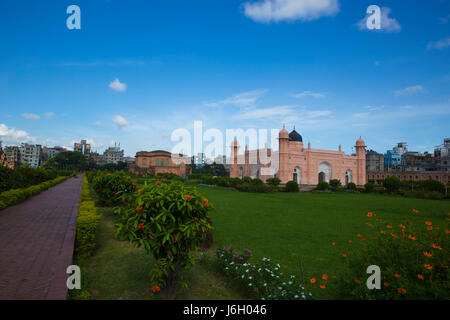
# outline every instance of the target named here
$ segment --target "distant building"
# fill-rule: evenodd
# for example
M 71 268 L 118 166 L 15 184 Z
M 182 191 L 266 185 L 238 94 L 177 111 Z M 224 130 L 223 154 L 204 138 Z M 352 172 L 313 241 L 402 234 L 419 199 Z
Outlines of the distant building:
M 378 153 L 372 150 L 370 150 L 366 152 L 366 171 L 369 172 L 383 172 L 384 170 L 384 155 L 380 153 Z
M 415 181 L 432 180 L 436 180 L 446 184 L 450 183 L 450 171 L 417 171 L 415 172 L 411 171 L 409 172 L 367 172 L 367 180 L 373 180 L 376 182 L 380 182 L 386 178 L 390 176 L 394 176 L 398 178 L 403 181 Z
M 120 150 L 120 147 L 114 146 L 115 147 L 110 147 L 106 150 L 105 151 L 103 155 L 104 161 L 108 164 L 116 164 L 124 161 L 124 150 Z
M 437 170 L 444 171 L 450 171 L 450 138 L 446 138 L 445 140 L 444 138 L 444 143 L 436 148 L 434 152 L 435 163 Z
M 19 154 L 20 164 L 27 164 L 31 167 L 37 167 L 40 165 L 42 157 L 42 149 L 41 145 L 31 145 L 26 143 L 22 143 L 22 144 L 19 148 Z
M 408 151 L 402 155 L 401 165 L 402 167 L 402 171 L 436 171 L 436 168 L 433 155 L 427 152 L 423 153 L 416 152 L 412 152 Z
M 61 152 L 67 152 L 68 150 L 62 147 L 56 146 L 52 148 L 50 147 L 44 147 L 42 148 L 42 152 L 44 160 L 47 160 L 55 157 L 56 155 L 57 154 Z
M 407 148 L 407 143 L 405 142 L 399 142 L 396 147 L 393 148 L 393 153 L 397 155 L 401 156 L 408 151 Z
M 82 139 L 80 143 L 74 143 L 74 151 L 82 153 L 84 155 L 88 155 L 91 151 L 91 145 L 86 142 L 88 141 Z
M 159 173 L 172 173 L 181 176 L 185 174 L 189 174 L 188 169 L 186 165 L 188 158 L 181 154 L 177 154 L 173 157 L 180 161 L 174 162 L 172 158 L 172 153 L 162 150 L 157 150 L 149 152 L 145 151 L 136 152 L 135 163 L 129 166 L 129 170 L 137 174 L 151 174 L 156 175 Z
M 202 167 L 207 164 L 208 161 L 207 160 L 204 153 L 198 153 L 198 154 L 191 157 L 191 163 L 195 164 L 198 167 Z
M 13 169 L 17 168 L 20 164 L 20 156 L 19 147 L 15 146 L 8 146 L 3 149 L 4 156 L 6 159 L 7 167 Z
M 392 150 L 388 150 L 384 156 L 384 167 L 386 171 L 393 172 L 397 172 L 402 171 L 402 156 L 398 154 L 397 154 Z

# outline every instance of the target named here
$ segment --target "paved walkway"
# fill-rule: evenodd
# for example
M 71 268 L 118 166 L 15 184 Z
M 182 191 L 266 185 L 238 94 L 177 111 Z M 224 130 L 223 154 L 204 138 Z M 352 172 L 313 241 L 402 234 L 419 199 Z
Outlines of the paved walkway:
M 66 299 L 67 290 L 66 283 L 67 278 L 66 269 L 72 262 L 77 214 L 82 182 L 82 175 L 77 178 L 72 178 L 41 193 L 28 199 L 24 202 L 0 211 L 0 300 L 11 299 L 19 300 L 28 299 L 38 300 L 47 299 Z

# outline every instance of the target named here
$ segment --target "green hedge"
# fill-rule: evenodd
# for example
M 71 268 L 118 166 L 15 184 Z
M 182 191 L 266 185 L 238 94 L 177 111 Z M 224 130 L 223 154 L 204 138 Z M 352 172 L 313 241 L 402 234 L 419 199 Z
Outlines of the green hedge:
M 79 211 L 77 222 L 75 252 L 78 257 L 86 257 L 91 256 L 96 246 L 96 236 L 98 228 L 99 220 L 102 217 L 98 213 L 97 209 L 91 195 L 87 178 L 84 175 L 83 180 L 83 184 L 80 198 Z
M 4 209 L 9 206 L 17 204 L 39 193 L 68 179 L 68 176 L 63 176 L 32 186 L 26 188 L 16 189 L 9 190 L 1 193 L 0 196 L 0 210 Z

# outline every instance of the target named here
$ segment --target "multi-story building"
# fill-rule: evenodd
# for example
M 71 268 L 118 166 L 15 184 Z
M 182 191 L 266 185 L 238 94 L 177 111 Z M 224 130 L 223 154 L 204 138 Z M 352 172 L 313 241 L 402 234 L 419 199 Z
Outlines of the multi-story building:
M 120 145 L 118 146 L 110 147 L 104 152 L 103 156 L 105 163 L 109 164 L 111 163 L 116 164 L 119 162 L 123 162 L 124 160 L 124 150 L 120 150 Z
M 74 151 L 82 153 L 83 155 L 87 155 L 90 154 L 91 150 L 91 145 L 87 143 L 87 141 L 82 139 L 80 143 L 74 143 Z
M 435 164 L 437 168 L 437 170 L 444 171 L 450 171 L 450 138 L 445 138 L 443 144 L 437 147 L 434 151 Z
M 384 170 L 384 155 L 375 151 L 371 150 L 370 150 L 366 152 L 366 171 L 369 172 L 383 172 Z
M 68 151 L 68 150 L 62 147 L 56 146 L 52 148 L 48 147 L 44 147 L 42 148 L 42 152 L 44 160 L 50 159 L 55 157 L 57 153 L 64 152 Z
M 415 152 L 410 152 L 408 151 L 402 155 L 402 162 L 401 160 L 402 171 L 408 171 L 406 172 L 415 171 L 436 171 L 436 167 L 434 163 L 434 159 L 433 155 L 427 152 L 423 153 Z
M 407 148 L 407 143 L 405 142 L 399 142 L 396 147 L 393 148 L 393 153 L 397 155 L 401 156 L 408 151 Z
M 22 143 L 20 147 L 19 146 L 20 162 L 22 164 L 26 163 L 31 167 L 37 167 L 40 165 L 42 157 L 42 149 L 41 145 L 31 145 L 26 143 Z

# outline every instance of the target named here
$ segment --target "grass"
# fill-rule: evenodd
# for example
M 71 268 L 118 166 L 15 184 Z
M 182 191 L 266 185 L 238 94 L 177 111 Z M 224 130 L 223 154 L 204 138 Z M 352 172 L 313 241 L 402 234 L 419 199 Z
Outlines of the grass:
M 342 253 L 346 251 L 349 240 L 357 241 L 357 233 L 365 235 L 369 230 L 366 214 L 371 211 L 379 218 L 397 224 L 407 219 L 417 222 L 423 222 L 425 217 L 430 217 L 436 225 L 447 225 L 445 219 L 450 211 L 450 201 L 444 201 L 415 199 L 384 195 L 341 193 L 280 193 L 268 194 L 244 193 L 222 188 L 200 186 L 196 188 L 217 208 L 210 213 L 214 224 L 214 239 L 216 248 L 231 245 L 235 248 L 253 250 L 253 261 L 268 256 L 276 263 L 281 263 L 283 272 L 300 276 L 298 260 L 302 261 L 306 280 L 312 277 L 318 278 L 324 273 L 337 276 L 344 268 Z M 93 256 L 81 262 L 85 275 L 88 279 L 88 290 L 94 299 L 153 299 L 149 277 L 149 271 L 153 263 L 151 256 L 146 254 L 143 249 L 132 247 L 130 243 L 114 240 L 114 220 L 111 208 L 100 208 L 104 216 L 100 223 L 98 238 L 98 249 Z M 203 254 L 197 253 L 198 262 L 186 275 L 186 279 L 190 286 L 189 290 L 179 294 L 176 299 L 244 299 L 248 297 L 234 288 L 213 266 L 214 247 Z M 334 298 L 325 291 L 311 285 L 307 285 L 317 298 L 326 299 Z M 420 210 L 420 214 L 413 214 L 412 209 Z
M 277 193 L 271 194 L 243 193 L 220 188 L 198 187 L 198 190 L 217 208 L 211 214 L 214 225 L 214 239 L 217 246 L 227 246 L 232 244 L 234 248 L 245 249 L 253 249 L 254 259 L 269 257 L 276 263 L 280 263 L 285 273 L 300 275 L 299 262 L 301 258 L 306 280 L 313 277 L 320 278 L 321 274 L 337 275 L 345 268 L 341 254 L 346 252 L 349 239 L 356 242 L 358 233 L 365 235 L 370 229 L 366 224 L 368 211 L 373 212 L 378 218 L 398 224 L 406 219 L 422 223 L 425 217 L 430 217 L 436 225 L 447 225 L 445 218 L 450 210 L 450 201 L 442 201 L 405 198 L 398 196 L 346 193 Z M 320 298 L 332 298 L 315 286 L 308 286 Z M 420 214 L 413 214 L 412 209 L 418 209 Z M 337 242 L 334 247 L 331 242 Z
M 109 300 L 134 300 L 157 299 L 158 297 L 152 294 L 149 273 L 154 263 L 154 259 L 141 248 L 136 248 L 126 241 L 119 241 L 114 237 L 115 231 L 113 212 L 111 208 L 99 208 L 104 218 L 100 221 L 97 239 L 97 249 L 93 256 L 76 262 L 81 265 L 83 272 L 82 276 L 87 278 L 85 282 L 92 299 Z M 244 295 L 234 289 L 227 279 L 217 272 L 213 266 L 212 256 L 214 252 L 214 248 L 203 254 L 196 253 L 197 262 L 194 267 L 185 274 L 185 279 L 189 285 L 190 289 L 177 295 L 177 299 L 193 300 L 198 299 L 226 300 L 245 299 Z

